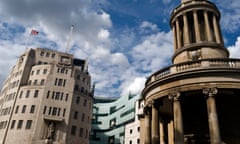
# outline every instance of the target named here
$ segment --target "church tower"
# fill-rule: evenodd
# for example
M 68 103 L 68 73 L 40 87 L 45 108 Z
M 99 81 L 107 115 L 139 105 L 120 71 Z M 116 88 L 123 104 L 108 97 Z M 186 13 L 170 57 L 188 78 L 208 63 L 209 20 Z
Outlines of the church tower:
M 181 0 L 180 5 L 175 8 L 171 14 L 170 25 L 172 29 L 174 37 L 174 53 L 171 60 L 173 64 L 150 75 L 145 84 L 141 97 L 144 103 L 144 112 L 139 114 L 141 122 L 141 135 L 145 135 L 141 139 L 141 144 L 191 144 L 195 143 L 200 144 L 240 144 L 240 115 L 238 115 L 238 107 L 240 99 L 240 59 L 230 59 L 228 50 L 224 46 L 223 38 L 219 22 L 220 20 L 220 13 L 215 4 L 207 0 Z
M 212 3 L 208 1 L 204 0 L 182 0 L 181 5 L 176 8 L 172 13 L 170 23 L 172 30 L 174 34 L 174 49 L 175 53 L 172 59 L 174 64 L 189 61 L 212 58 L 228 58 L 229 54 L 227 50 L 225 49 L 219 23 L 220 17 L 220 13 L 216 6 Z

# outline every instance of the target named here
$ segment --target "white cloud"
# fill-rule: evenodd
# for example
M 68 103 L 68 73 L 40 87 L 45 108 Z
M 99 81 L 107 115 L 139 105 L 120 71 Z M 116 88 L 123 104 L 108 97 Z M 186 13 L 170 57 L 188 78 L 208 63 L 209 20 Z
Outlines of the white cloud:
M 137 77 L 133 79 L 134 80 L 130 82 L 132 83 L 130 83 L 123 89 L 122 94 L 123 95 L 128 95 L 129 93 L 139 95 L 143 89 L 145 85 L 146 78 L 142 77 Z
M 240 36 L 238 36 L 237 41 L 236 39 L 235 45 L 231 46 L 228 47 L 228 49 L 230 53 L 230 57 L 233 58 L 240 58 Z

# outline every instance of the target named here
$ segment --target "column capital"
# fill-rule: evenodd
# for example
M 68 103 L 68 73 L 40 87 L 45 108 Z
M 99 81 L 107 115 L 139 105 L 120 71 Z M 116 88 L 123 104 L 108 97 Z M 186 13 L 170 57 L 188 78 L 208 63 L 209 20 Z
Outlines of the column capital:
M 203 88 L 202 91 L 204 95 L 211 97 L 216 95 L 218 91 L 216 87 L 209 87 L 211 88 L 205 87 L 207 88 Z
M 170 93 L 169 92 L 168 97 L 169 99 L 175 101 L 179 101 L 180 97 L 180 92 L 179 91 L 175 91 Z

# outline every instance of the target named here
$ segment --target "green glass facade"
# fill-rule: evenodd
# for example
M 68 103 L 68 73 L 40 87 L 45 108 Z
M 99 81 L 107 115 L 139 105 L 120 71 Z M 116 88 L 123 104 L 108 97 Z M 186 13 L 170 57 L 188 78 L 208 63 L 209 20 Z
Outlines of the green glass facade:
M 90 144 L 124 144 L 124 131 L 125 125 L 129 123 L 130 122 L 134 121 L 135 113 L 135 104 L 136 100 L 138 100 L 139 96 L 130 94 L 127 96 L 123 96 L 119 98 L 111 99 L 113 98 L 94 98 L 93 115 L 92 123 L 92 127 L 90 139 Z

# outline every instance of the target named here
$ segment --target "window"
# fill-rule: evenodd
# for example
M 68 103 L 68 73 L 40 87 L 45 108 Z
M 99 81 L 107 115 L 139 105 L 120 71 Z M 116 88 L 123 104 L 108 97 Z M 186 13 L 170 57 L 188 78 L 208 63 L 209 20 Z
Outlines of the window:
M 25 129 L 31 129 L 32 121 L 33 120 L 27 120 L 26 126 Z
M 49 57 L 49 53 L 47 51 L 46 56 L 47 57 Z
M 58 108 L 54 107 L 52 113 L 53 116 L 57 115 L 57 109 Z
M 9 128 L 13 129 L 15 125 L 16 120 L 12 120 L 11 127 Z
M 49 92 L 48 90 L 46 98 L 48 99 L 50 94 L 50 90 Z
M 69 100 L 68 99 L 68 94 L 66 94 L 65 101 Z
M 21 129 L 22 128 L 23 120 L 19 120 L 18 122 L 17 129 Z
M 58 86 L 62 86 L 63 80 L 64 79 L 59 79 L 58 82 L 57 86 L 58 84 Z
M 84 99 L 84 104 L 83 102 L 84 107 L 86 107 L 87 101 L 88 100 Z
M 76 99 L 76 104 L 79 104 L 80 102 L 80 97 L 78 95 Z
M 131 141 L 130 139 L 129 144 L 132 144 L 132 140 Z
M 55 96 L 55 92 L 53 90 L 52 94 L 52 98 L 53 100 Z
M 34 80 L 34 85 L 37 85 L 37 80 Z
M 83 128 L 80 128 L 79 131 L 79 136 L 82 137 L 83 135 Z
M 56 115 L 60 116 L 61 108 L 58 108 L 58 114 Z
M 140 132 L 140 127 L 138 125 L 137 131 Z
M 49 107 L 48 115 L 50 115 L 52 110 L 52 107 Z
M 32 105 L 30 109 L 30 113 L 34 113 L 35 109 L 35 105 Z
M 38 97 L 39 90 L 35 90 L 34 95 L 35 98 Z
M 40 72 L 40 70 L 37 70 L 36 74 L 38 75 Z
M 66 109 L 64 107 L 63 112 L 63 118 L 65 115 Z
M 116 118 L 112 118 L 114 119 L 111 119 L 109 124 L 111 129 L 113 127 L 116 126 Z
M 45 81 L 43 78 L 40 83 L 40 85 L 44 85 Z
M 74 135 L 76 134 L 76 126 L 73 125 L 71 129 L 71 134 Z
M 65 78 L 63 81 L 63 86 L 65 86 L 66 82 Z
M 83 122 L 85 119 L 85 113 L 82 113 L 82 116 L 81 121 Z
M 53 52 L 51 57 L 54 58 L 55 56 L 55 52 L 54 54 Z
M 74 113 L 74 119 L 77 119 L 78 115 L 78 112 L 76 110 Z
M 62 91 L 60 99 L 61 101 L 63 98 L 64 93 Z
M 140 144 L 140 139 L 138 137 L 137 142 L 137 144 Z
M 22 108 L 22 113 L 25 113 L 26 109 L 26 105 L 25 104 Z
M 43 74 L 46 74 L 47 73 L 47 69 L 44 69 L 43 72 Z
M 57 77 L 55 80 L 55 87 L 57 85 L 58 79 Z
M 45 106 L 44 105 L 43 114 L 47 113 L 46 112 L 47 107 Z
M 22 99 L 23 91 L 21 91 L 19 96 L 19 100 L 21 97 Z
M 132 134 L 132 129 L 130 129 L 130 134 Z
M 59 100 L 60 96 L 60 92 L 56 92 L 55 99 L 58 100 Z
M 17 105 L 15 109 L 15 113 L 18 113 L 19 106 Z
M 32 70 L 31 75 L 34 75 L 34 71 L 33 72 Z
M 28 82 L 28 85 L 31 85 L 32 81 L 30 79 Z
M 30 90 L 27 90 L 26 95 L 25 97 L 28 98 L 30 94 Z
M 41 50 L 40 56 L 44 56 L 44 52 L 42 51 Z

